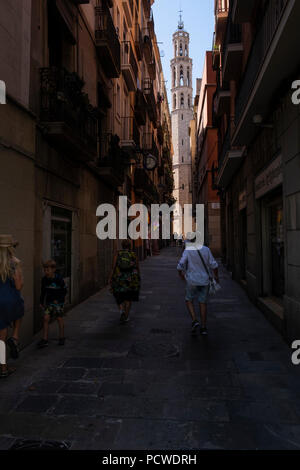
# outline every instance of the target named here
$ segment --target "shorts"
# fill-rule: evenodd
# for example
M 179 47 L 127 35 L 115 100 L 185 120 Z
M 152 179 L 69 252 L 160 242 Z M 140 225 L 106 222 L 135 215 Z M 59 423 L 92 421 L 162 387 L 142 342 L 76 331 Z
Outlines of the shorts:
M 52 304 L 50 305 L 46 305 L 44 311 L 44 315 L 49 315 L 51 318 L 52 319 L 62 318 L 64 315 L 64 305 L 60 305 Z
M 209 285 L 205 286 L 194 286 L 190 284 L 186 284 L 186 293 L 185 300 L 188 301 L 192 301 L 196 299 L 199 303 L 207 303 L 209 291 Z

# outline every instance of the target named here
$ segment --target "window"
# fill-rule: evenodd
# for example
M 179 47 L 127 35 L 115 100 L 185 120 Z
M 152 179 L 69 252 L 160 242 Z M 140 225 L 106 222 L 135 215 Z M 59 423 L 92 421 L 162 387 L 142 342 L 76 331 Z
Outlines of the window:
M 184 144 L 184 140 L 182 138 L 182 147 Z
M 182 157 L 182 163 L 184 163 L 184 157 Z M 183 186 L 184 186 L 184 185 L 183 184 Z M 184 187 L 183 188 L 184 190 Z
M 183 121 L 183 115 L 182 113 L 181 118 Z
M 180 43 L 180 56 L 183 56 L 183 52 L 182 43 Z
M 187 86 L 190 86 L 190 70 L 188 66 L 187 73 Z
M 190 95 L 188 95 L 188 105 L 189 109 L 191 106 L 191 102 Z
M 184 84 L 184 79 L 183 68 L 181 65 L 180 70 L 180 86 L 183 86 Z
M 176 69 L 174 66 L 173 71 L 173 86 L 176 86 Z
M 181 107 L 184 107 L 184 95 L 185 94 L 181 93 L 181 97 L 180 104 Z
M 117 9 L 117 32 L 119 37 L 120 26 L 121 22 L 120 21 L 120 12 L 118 8 Z
M 187 57 L 188 56 L 188 52 L 187 45 L 185 45 L 185 56 Z
M 121 104 L 120 95 L 120 87 L 117 83 L 117 87 L 116 104 L 116 108 L 117 114 L 120 118 L 120 102 Z
M 174 94 L 173 103 L 173 107 L 175 110 L 177 106 L 176 99 L 176 94 Z

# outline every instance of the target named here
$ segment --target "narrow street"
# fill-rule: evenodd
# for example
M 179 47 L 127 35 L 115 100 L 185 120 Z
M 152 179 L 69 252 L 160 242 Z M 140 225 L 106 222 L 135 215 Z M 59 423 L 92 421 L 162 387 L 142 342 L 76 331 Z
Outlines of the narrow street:
M 300 369 L 291 364 L 291 351 L 279 335 L 251 303 L 242 289 L 230 279 L 224 269 L 221 274 L 222 292 L 209 302 L 209 337 L 191 336 L 189 318 L 185 310 L 184 297 L 184 284 L 177 275 L 176 264 L 180 251 L 179 247 L 162 250 L 161 256 L 149 259 L 142 263 L 142 290 L 140 302 L 133 307 L 130 324 L 120 325 L 118 311 L 110 292 L 105 289 L 68 313 L 66 324 L 67 342 L 65 347 L 58 347 L 56 325 L 52 325 L 49 348 L 37 351 L 35 343 L 23 350 L 20 359 L 16 362 L 17 372 L 8 379 L 0 382 L 0 449 L 9 449 L 21 439 L 49 441 L 64 441 L 72 449 L 300 449 L 300 406 L 298 401 L 300 384 Z

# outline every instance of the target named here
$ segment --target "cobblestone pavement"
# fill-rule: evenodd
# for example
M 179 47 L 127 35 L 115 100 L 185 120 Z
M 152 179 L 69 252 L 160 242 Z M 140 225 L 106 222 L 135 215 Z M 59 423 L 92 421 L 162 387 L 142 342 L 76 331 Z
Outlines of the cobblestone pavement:
M 209 337 L 190 335 L 190 321 L 184 305 L 184 284 L 177 275 L 176 268 L 179 252 L 176 248 L 163 250 L 160 256 L 149 259 L 142 263 L 142 289 L 140 302 L 133 307 L 130 324 L 120 325 L 118 310 L 107 288 L 72 310 L 66 318 L 67 341 L 65 347 L 58 346 L 56 325 L 51 325 L 50 346 L 43 350 L 36 350 L 36 343 L 26 348 L 16 362 L 17 372 L 9 378 L 0 382 L 0 449 L 7 449 L 23 440 L 63 442 L 72 449 L 300 449 L 300 368 L 291 364 L 291 351 L 279 335 L 251 303 L 242 289 L 232 281 L 224 269 L 221 275 L 223 289 L 209 304 Z

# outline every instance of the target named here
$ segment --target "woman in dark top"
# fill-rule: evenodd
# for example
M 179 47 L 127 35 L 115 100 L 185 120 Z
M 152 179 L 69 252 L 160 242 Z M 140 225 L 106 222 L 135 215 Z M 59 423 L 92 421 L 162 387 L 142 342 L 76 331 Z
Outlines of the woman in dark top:
M 109 281 L 113 294 L 120 309 L 121 316 L 119 322 L 124 323 L 128 321 L 132 301 L 139 301 L 140 281 L 140 275 L 138 259 L 135 253 L 131 249 L 131 242 L 128 240 L 122 240 L 122 249 L 115 255 L 113 266 L 112 273 Z
M 0 235 L 0 362 L 1 366 L 0 373 L 1 378 L 6 377 L 16 370 L 13 368 L 8 368 L 6 362 L 6 345 L 5 345 L 8 329 L 13 324 L 13 332 L 12 337 L 7 340 L 7 344 L 10 348 L 12 358 L 18 358 L 18 349 L 19 331 L 21 320 L 24 315 L 24 302 L 20 292 L 23 286 L 23 277 L 20 262 L 14 255 L 14 247 L 18 244 L 13 239 L 11 235 Z

